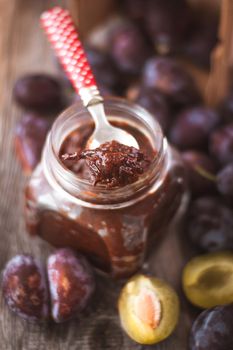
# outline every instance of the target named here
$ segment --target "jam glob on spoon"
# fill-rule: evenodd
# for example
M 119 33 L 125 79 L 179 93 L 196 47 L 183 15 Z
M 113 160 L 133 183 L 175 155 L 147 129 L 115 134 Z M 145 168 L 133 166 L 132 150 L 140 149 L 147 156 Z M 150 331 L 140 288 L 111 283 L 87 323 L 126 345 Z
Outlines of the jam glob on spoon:
M 61 155 L 61 158 L 64 164 L 67 161 L 79 162 L 82 158 L 86 163 L 90 171 L 92 181 L 95 185 L 98 183 L 109 188 L 116 187 L 122 187 L 138 180 L 139 176 L 143 174 L 148 168 L 151 163 L 148 157 L 138 149 L 121 144 L 116 141 L 110 141 L 112 142 L 107 142 L 101 145 L 97 148 L 93 150 L 86 149 L 82 151 L 71 154 L 66 153 Z

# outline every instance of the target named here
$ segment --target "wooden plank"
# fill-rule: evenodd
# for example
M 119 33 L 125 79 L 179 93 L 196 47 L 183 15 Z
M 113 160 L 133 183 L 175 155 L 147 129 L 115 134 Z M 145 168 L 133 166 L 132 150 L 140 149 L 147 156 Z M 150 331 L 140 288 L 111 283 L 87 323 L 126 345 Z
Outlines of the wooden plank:
M 112 0 L 100 0 L 96 1 L 90 0 L 68 0 L 67 5 L 72 14 L 73 19 L 79 28 L 79 32 L 81 36 L 88 33 L 91 29 L 100 23 L 108 15 L 113 11 L 115 7 L 116 1 Z
M 2 269 L 9 258 L 17 253 L 27 252 L 43 259 L 46 258 L 51 248 L 45 243 L 37 239 L 30 239 L 25 231 L 23 216 L 23 189 L 26 181 L 16 160 L 12 148 L 14 127 L 22 112 L 16 108 L 12 100 L 12 88 L 16 78 L 26 72 L 46 71 L 51 73 L 55 71 L 53 55 L 41 30 L 38 23 L 40 12 L 56 4 L 64 4 L 63 1 L 0 0 L 0 99 L 0 231 L 1 235 L 0 246 L 0 268 Z M 98 286 L 96 295 L 92 304 L 79 321 L 75 321 L 60 325 L 51 324 L 47 326 L 29 325 L 8 311 L 1 294 L 0 305 L 0 349 L 5 350 L 78 350 L 137 350 L 145 349 L 168 350 L 186 350 L 191 318 L 188 305 L 182 296 L 180 284 L 180 272 L 184 262 L 182 250 L 177 232 L 173 226 L 167 237 L 158 247 L 150 261 L 148 270 L 170 282 L 179 292 L 181 299 L 182 313 L 177 330 L 168 340 L 156 346 L 148 347 L 136 344 L 127 337 L 120 328 L 116 307 L 118 294 L 122 284 L 100 277 L 98 279 Z
M 233 63 L 233 2 L 230 0 L 222 0 L 221 7 L 221 17 L 219 29 L 219 42 L 216 47 L 213 51 L 211 55 L 211 67 L 207 85 L 205 93 L 205 99 L 207 103 L 211 106 L 218 106 L 218 105 L 228 93 L 230 84 L 230 74 L 232 69 Z

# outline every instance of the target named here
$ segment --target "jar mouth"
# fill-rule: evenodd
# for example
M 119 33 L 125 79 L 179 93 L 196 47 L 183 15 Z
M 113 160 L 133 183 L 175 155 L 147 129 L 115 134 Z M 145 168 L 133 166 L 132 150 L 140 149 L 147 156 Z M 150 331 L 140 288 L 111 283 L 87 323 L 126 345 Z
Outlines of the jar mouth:
M 106 188 L 106 186 L 99 184 L 93 185 L 88 180 L 79 177 L 64 165 L 59 156 L 60 149 L 67 136 L 85 122 L 93 120 L 87 109 L 83 106 L 81 102 L 76 103 L 60 114 L 54 123 L 51 131 L 47 139 L 45 150 L 47 160 L 46 165 L 53 176 L 66 191 L 73 195 L 78 197 L 82 196 L 87 197 L 89 201 L 97 201 L 97 197 L 102 203 L 104 200 L 114 202 L 120 200 L 129 198 L 130 192 L 134 194 L 142 190 L 150 184 L 159 174 L 159 170 L 163 161 L 164 149 L 166 143 L 160 126 L 153 116 L 143 108 L 136 104 L 127 101 L 121 98 L 105 98 L 104 102 L 104 106 L 107 117 L 110 122 L 116 121 L 122 121 L 127 124 L 140 131 L 148 138 L 155 155 L 146 171 L 134 182 L 125 186 L 121 187 Z

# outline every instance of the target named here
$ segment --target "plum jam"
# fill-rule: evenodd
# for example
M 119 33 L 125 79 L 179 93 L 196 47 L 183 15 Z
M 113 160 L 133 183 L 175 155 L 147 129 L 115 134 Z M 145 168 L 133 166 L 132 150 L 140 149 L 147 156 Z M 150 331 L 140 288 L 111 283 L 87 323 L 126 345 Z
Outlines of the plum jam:
M 136 272 L 142 265 L 149 247 L 156 243 L 159 235 L 165 231 L 181 204 L 186 190 L 183 165 L 177 152 L 169 146 L 158 123 L 147 111 L 140 107 L 121 99 L 106 99 L 104 103 L 105 111 L 110 123 L 125 130 L 136 138 L 140 150 L 133 149 L 127 150 L 124 145 L 113 143 L 101 145 L 98 150 L 87 150 L 86 144 L 94 129 L 94 124 L 87 110 L 79 103 L 69 108 L 57 118 L 47 139 L 44 149 L 42 159 L 32 175 L 25 192 L 26 204 L 26 222 L 28 230 L 31 235 L 37 235 L 57 247 L 70 247 L 86 255 L 95 267 L 115 277 L 127 277 Z M 99 169 L 95 174 L 97 164 Z
M 136 148 L 121 144 L 114 140 L 109 142 L 105 142 L 95 149 L 89 149 L 81 150 L 81 152 L 77 146 L 78 151 L 71 153 L 65 153 L 73 136 L 67 138 L 60 152 L 60 157 L 64 164 L 68 168 L 74 168 L 73 171 L 80 176 L 82 172 L 81 170 L 84 166 L 86 169 L 86 176 L 93 185 L 101 184 L 108 188 L 120 187 L 137 181 L 140 175 L 142 175 L 148 168 L 150 164 L 150 159 L 142 152 Z M 84 159 L 84 164 L 80 161 Z M 75 134 L 79 131 L 75 132 Z

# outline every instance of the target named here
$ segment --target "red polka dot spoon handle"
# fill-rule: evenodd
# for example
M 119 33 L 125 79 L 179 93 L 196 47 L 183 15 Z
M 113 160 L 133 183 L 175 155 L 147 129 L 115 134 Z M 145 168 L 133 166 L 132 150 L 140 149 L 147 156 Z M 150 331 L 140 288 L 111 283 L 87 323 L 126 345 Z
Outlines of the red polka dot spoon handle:
M 121 143 L 138 148 L 138 144 L 136 140 L 133 136 L 121 129 L 114 127 L 109 123 L 104 111 L 103 100 L 96 85 L 95 79 L 92 72 L 81 43 L 78 36 L 77 30 L 68 11 L 58 7 L 56 7 L 42 14 L 41 21 L 43 27 L 64 69 L 78 94 L 79 94 L 84 104 L 92 116 L 95 122 L 95 130 L 88 142 L 88 148 L 96 148 L 101 144 L 110 141 L 115 140 Z
M 41 23 L 59 59 L 59 60 L 73 85 L 76 91 L 82 99 L 85 106 L 87 106 L 96 101 L 101 101 L 103 100 L 99 93 L 94 76 L 92 72 L 82 45 L 79 39 L 78 33 L 73 21 L 68 11 L 59 7 L 56 7 L 43 13 L 41 17 Z

